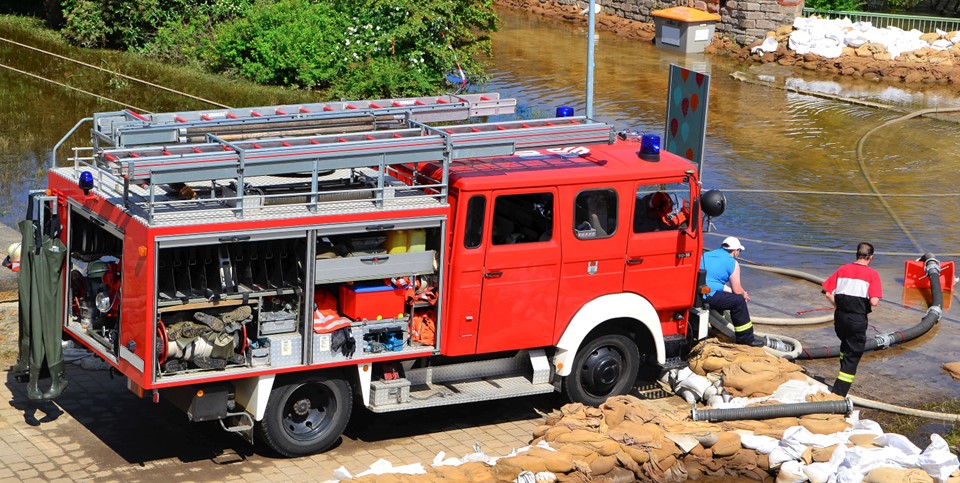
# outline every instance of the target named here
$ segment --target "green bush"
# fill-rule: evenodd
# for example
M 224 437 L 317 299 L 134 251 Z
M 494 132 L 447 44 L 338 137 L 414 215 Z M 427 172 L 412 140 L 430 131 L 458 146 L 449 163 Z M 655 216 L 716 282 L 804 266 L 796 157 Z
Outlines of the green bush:
M 858 11 L 862 11 L 866 3 L 865 0 L 808 0 L 804 3 L 805 7 L 817 10 L 838 11 L 850 11 L 854 12 Z
M 74 44 L 89 47 L 114 47 L 136 51 L 171 63 L 201 66 L 213 72 L 231 74 L 265 84 L 327 90 L 330 96 L 349 98 L 422 95 L 446 90 L 445 74 L 458 71 L 458 64 L 478 81 L 484 80 L 482 56 L 490 53 L 490 40 L 486 33 L 496 30 L 498 21 L 491 0 L 62 0 L 66 21 L 62 34 Z
M 214 69 L 233 73 L 260 83 L 287 85 L 328 90 L 331 97 L 351 98 L 420 95 L 443 91 L 445 74 L 455 69 L 458 64 L 482 77 L 482 65 L 475 60 L 478 54 L 489 53 L 489 38 L 477 35 L 475 31 L 487 32 L 496 29 L 497 19 L 488 0 L 437 0 L 337 1 L 316 3 L 309 0 L 281 0 L 255 4 L 249 8 L 246 15 L 220 25 L 215 34 L 211 49 L 202 55 Z
M 220 26 L 215 33 L 214 52 L 208 53 L 214 68 L 234 73 L 262 84 L 277 84 L 304 87 L 325 87 L 347 63 L 340 49 L 344 42 L 344 34 L 346 27 L 343 16 L 338 14 L 328 3 L 313 3 L 308 0 L 281 0 L 280 2 L 256 4 L 249 9 L 246 16 Z

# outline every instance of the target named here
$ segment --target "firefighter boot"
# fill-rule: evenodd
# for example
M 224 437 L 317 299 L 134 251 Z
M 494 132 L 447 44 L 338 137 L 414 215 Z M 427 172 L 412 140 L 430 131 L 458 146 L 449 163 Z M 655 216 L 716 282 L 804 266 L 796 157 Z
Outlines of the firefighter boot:
M 68 384 L 68 382 L 65 376 L 64 363 L 55 364 L 50 370 L 52 381 L 50 388 L 47 392 L 43 393 L 42 398 L 45 400 L 53 400 L 60 396 L 66 388 Z
M 194 319 L 210 328 L 211 329 L 217 332 L 224 332 L 224 322 L 220 319 L 214 316 L 201 312 L 196 312 L 194 315 Z
M 225 313 L 221 314 L 220 317 L 225 324 L 242 323 L 250 319 L 252 315 L 252 311 L 251 307 L 244 305 Z
M 29 366 L 29 381 L 27 387 L 27 395 L 30 400 L 38 401 L 43 399 L 43 396 L 39 389 L 40 369 L 39 367 Z

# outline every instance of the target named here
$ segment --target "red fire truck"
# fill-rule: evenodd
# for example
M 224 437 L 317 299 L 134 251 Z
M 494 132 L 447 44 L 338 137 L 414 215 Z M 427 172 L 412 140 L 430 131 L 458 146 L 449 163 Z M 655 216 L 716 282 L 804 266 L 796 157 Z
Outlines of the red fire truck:
M 325 450 L 338 440 L 350 417 L 355 398 L 375 413 L 562 391 L 573 400 L 595 405 L 632 389 L 639 374 L 649 379 L 707 333 L 706 317 L 697 303 L 702 211 L 716 215 L 701 205 L 698 172 L 689 161 L 618 134 L 609 125 L 573 115 L 539 120 L 477 123 L 477 118 L 512 113 L 517 101 L 490 94 L 463 95 L 149 114 L 128 111 L 97 113 L 73 129 L 92 123 L 92 143 L 50 169 L 48 191 L 37 200 L 64 220 L 61 238 L 67 249 L 63 280 L 62 330 L 126 376 L 132 393 L 178 404 L 193 421 L 213 420 L 252 441 L 255 435 L 284 456 L 304 455 Z

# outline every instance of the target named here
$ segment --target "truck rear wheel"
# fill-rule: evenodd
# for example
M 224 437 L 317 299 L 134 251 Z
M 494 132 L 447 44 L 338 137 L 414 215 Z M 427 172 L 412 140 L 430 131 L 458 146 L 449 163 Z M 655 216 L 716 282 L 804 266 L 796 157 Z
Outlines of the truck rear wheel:
M 580 349 L 575 359 L 571 374 L 565 378 L 564 384 L 565 392 L 572 401 L 597 406 L 606 401 L 609 397 L 629 393 L 638 375 L 640 355 L 637 345 L 629 338 L 623 335 L 612 334 L 602 336 L 586 342 Z
M 349 384 L 343 379 L 323 377 L 315 375 L 274 388 L 270 395 L 264 417 L 257 425 L 258 435 L 268 446 L 284 456 L 295 457 L 321 452 L 331 447 L 340 437 L 350 418 L 352 410 L 352 392 Z

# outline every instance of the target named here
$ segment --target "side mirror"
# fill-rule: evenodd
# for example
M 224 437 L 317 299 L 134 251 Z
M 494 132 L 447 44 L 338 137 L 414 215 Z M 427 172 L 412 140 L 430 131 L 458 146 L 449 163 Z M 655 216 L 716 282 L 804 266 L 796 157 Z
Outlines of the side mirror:
M 721 191 L 714 189 L 701 193 L 700 202 L 703 212 L 709 217 L 716 217 L 722 215 L 726 207 L 726 201 L 725 197 Z

